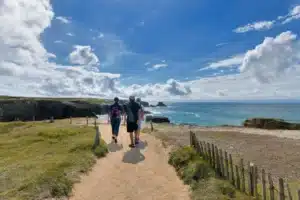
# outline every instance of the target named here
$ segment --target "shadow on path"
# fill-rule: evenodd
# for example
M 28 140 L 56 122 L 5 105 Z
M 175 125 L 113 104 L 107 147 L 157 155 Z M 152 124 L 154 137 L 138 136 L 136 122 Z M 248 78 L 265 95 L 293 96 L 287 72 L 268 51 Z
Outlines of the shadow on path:
M 136 164 L 145 160 L 145 156 L 141 153 L 141 149 L 145 149 L 148 145 L 147 141 L 143 142 L 144 141 L 140 141 L 140 142 L 136 147 L 131 149 L 128 151 L 124 153 L 123 160 L 121 160 L 125 163 L 127 163 Z
M 107 145 L 108 147 L 109 152 L 115 152 L 119 151 L 123 149 L 123 145 L 121 144 L 117 144 L 113 142 L 112 142 Z

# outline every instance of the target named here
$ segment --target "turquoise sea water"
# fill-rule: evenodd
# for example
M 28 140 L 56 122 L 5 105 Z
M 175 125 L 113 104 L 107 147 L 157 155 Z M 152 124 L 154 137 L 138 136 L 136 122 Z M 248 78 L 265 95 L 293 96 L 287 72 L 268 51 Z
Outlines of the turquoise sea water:
M 172 123 L 188 123 L 202 125 L 206 126 L 227 125 L 241 125 L 244 120 L 248 118 L 259 117 L 263 117 L 278 118 L 293 122 L 300 122 L 300 103 L 269 103 L 271 104 L 263 103 L 173 103 L 168 105 L 168 107 L 146 108 L 153 113 L 153 115 L 169 117 Z

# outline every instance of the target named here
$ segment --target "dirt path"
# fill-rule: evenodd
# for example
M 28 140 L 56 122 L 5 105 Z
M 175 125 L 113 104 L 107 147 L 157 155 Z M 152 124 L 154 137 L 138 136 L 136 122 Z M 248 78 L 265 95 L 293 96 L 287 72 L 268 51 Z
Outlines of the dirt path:
M 150 135 L 143 133 L 141 137 L 142 141 L 138 148 L 132 149 L 128 148 L 129 142 L 129 137 L 125 130 L 124 126 L 120 126 L 119 145 L 111 143 L 110 127 L 107 125 L 100 125 L 100 129 L 102 137 L 108 144 L 110 152 L 105 158 L 98 160 L 92 171 L 87 176 L 83 176 L 81 182 L 75 185 L 73 191 L 73 196 L 68 199 L 73 200 L 101 200 L 141 200 L 139 199 L 148 200 L 152 199 L 159 200 L 189 200 L 189 190 L 177 176 L 175 170 L 167 164 L 168 154 L 165 148 L 163 148 L 161 141 Z

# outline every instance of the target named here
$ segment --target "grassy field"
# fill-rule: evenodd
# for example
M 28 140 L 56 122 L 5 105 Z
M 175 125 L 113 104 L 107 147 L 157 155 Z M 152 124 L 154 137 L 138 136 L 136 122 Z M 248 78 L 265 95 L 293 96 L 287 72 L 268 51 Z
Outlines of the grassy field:
M 0 96 L 0 100 L 17 100 L 21 99 L 30 100 L 46 100 L 63 101 L 71 101 L 78 100 L 87 102 L 92 103 L 99 104 L 103 103 L 112 102 L 112 100 L 108 100 L 95 98 L 59 98 L 41 97 L 20 97 L 4 96 Z
M 93 142 L 95 133 L 95 129 L 91 127 L 79 126 L 72 126 L 66 121 L 57 121 L 53 123 L 38 122 L 32 123 L 15 122 L 11 123 L 0 123 L 0 200 L 22 200 L 43 199 L 51 197 L 61 197 L 68 196 L 72 190 L 72 185 L 78 180 L 80 173 L 84 173 L 88 171 L 95 162 L 97 157 L 104 157 L 108 151 L 105 143 L 101 140 L 101 145 L 93 151 L 91 149 Z

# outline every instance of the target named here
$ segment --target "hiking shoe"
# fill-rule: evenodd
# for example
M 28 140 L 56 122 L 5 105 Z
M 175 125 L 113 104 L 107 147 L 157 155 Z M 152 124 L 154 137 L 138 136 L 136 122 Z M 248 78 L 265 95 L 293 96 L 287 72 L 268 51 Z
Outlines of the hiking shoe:
M 118 137 L 114 137 L 114 142 L 117 143 L 118 143 L 117 138 Z
M 139 139 L 136 139 L 135 142 L 136 145 L 139 144 Z
M 135 148 L 135 145 L 134 144 L 130 144 L 129 147 L 131 148 Z

